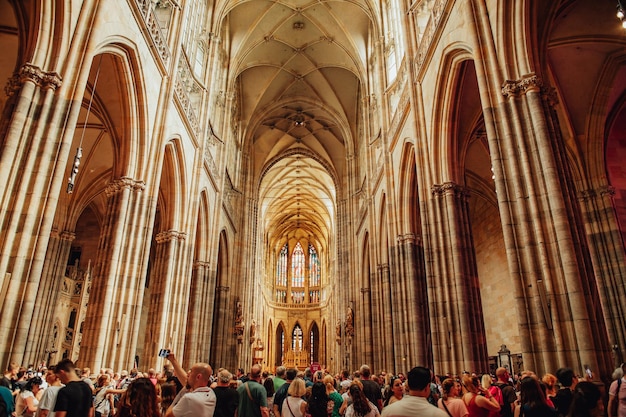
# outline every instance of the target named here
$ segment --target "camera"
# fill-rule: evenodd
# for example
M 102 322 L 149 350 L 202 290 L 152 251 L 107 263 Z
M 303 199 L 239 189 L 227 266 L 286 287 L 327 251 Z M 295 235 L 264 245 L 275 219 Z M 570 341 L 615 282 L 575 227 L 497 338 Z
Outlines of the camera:
M 170 353 L 170 350 L 168 349 L 160 349 L 158 355 L 160 357 L 166 358 Z

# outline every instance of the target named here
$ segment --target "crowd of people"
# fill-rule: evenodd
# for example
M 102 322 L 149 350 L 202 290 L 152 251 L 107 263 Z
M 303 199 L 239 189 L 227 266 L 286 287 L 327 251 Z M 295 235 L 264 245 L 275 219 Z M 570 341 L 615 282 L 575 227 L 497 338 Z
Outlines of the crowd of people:
M 437 376 L 427 368 L 418 366 L 403 374 L 372 373 L 368 364 L 353 372 L 345 371 L 334 375 L 323 370 L 312 371 L 308 369 L 300 371 L 279 366 L 272 375 L 255 363 L 246 374 L 242 368 L 234 374 L 220 367 L 215 373 L 208 363 L 197 363 L 184 369 L 172 352 L 167 355 L 169 362 L 160 373 L 150 368 L 145 374 L 137 370 L 114 372 L 110 369 L 101 369 L 98 375 L 92 375 L 89 368 L 77 369 L 72 361 L 66 359 L 51 367 L 25 368 L 10 363 L 0 383 L 0 417 L 108 417 L 381 417 L 421 416 L 425 417 L 626 417 L 626 387 L 624 375 L 625 366 L 616 369 L 613 382 L 609 387 L 607 408 L 600 383 L 589 378 L 577 378 L 571 368 L 562 368 L 540 377 L 529 371 L 512 377 L 506 368 L 498 368 L 494 374 L 478 375 L 466 372 L 460 375 Z

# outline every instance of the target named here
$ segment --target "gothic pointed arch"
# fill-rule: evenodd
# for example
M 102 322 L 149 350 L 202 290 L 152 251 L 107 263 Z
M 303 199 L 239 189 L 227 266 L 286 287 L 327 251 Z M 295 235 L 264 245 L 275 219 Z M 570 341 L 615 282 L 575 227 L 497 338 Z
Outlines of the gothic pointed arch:
M 385 310 L 389 313 L 384 316 L 373 315 L 371 324 L 374 329 L 379 329 L 373 333 L 373 341 L 374 345 L 378 345 L 383 344 L 385 340 L 393 340 L 394 334 L 394 327 L 393 312 L 384 306 L 392 306 L 391 298 L 391 286 L 397 284 L 391 273 L 390 264 L 390 253 L 391 245 L 389 233 L 389 203 L 386 192 L 383 191 L 381 197 L 376 218 L 378 222 L 377 227 L 378 234 L 377 251 L 377 265 L 375 278 L 373 282 L 371 294 L 372 309 L 375 311 Z M 375 368 L 386 369 L 391 365 L 394 354 L 392 352 L 396 347 L 395 343 L 391 350 L 374 350 L 374 358 L 372 364 Z
M 399 230 L 403 233 L 415 233 L 414 227 L 419 225 L 419 219 L 412 218 L 416 209 L 419 214 L 419 207 L 420 203 L 417 185 L 417 180 L 416 163 L 416 159 L 414 145 L 411 141 L 406 141 L 403 145 L 399 171 L 401 174 L 399 181 L 398 212 L 397 216 L 400 224 Z M 415 224 L 417 219 L 417 225 Z
M 274 334 L 275 340 L 275 346 L 274 365 L 277 366 L 282 365 L 284 360 L 284 353 L 288 347 L 287 345 L 288 341 L 286 333 L 286 328 L 284 322 L 280 321 L 276 327 Z
M 359 301 L 355 306 L 355 316 L 364 318 L 357 325 L 353 339 L 347 347 L 350 351 L 355 346 L 362 346 L 362 355 L 366 364 L 374 363 L 374 354 L 373 343 L 367 343 L 367 340 L 373 340 L 375 331 L 374 330 L 372 320 L 372 313 L 374 308 L 372 300 L 372 292 L 376 290 L 373 287 L 373 279 L 375 276 L 372 270 L 372 266 L 371 245 L 369 231 L 365 231 L 361 245 L 361 271 L 362 281 L 360 284 L 356 283 L 353 293 L 358 296 Z M 345 367 L 352 367 L 351 357 L 347 356 L 345 362 Z M 348 338 L 343 331 L 343 342 L 348 344 Z
M 3 47 L 6 64 L 0 66 L 0 79 L 9 80 L 14 74 L 18 72 L 19 67 L 24 60 L 23 58 L 25 46 L 27 40 L 26 35 L 28 32 L 28 24 L 24 21 L 25 17 L 25 2 L 11 2 L 7 0 L 1 0 L 0 3 L 0 17 L 0 25 L 5 28 L 0 35 L 0 43 Z M 9 96 L 2 94 L 0 97 L 0 111 L 4 112 L 5 105 L 9 99 Z
M 309 352 L 310 362 L 321 362 L 320 341 L 320 330 L 316 321 L 313 321 L 309 327 L 308 332 L 308 338 L 307 342 Z
M 477 120 L 482 117 L 482 109 L 474 65 L 468 45 L 459 43 L 449 47 L 439 65 L 440 70 L 436 90 L 436 99 L 433 111 L 433 119 L 447 128 L 433 131 L 433 139 L 439 149 L 438 154 L 431 159 L 434 173 L 429 204 L 434 216 L 445 220 L 430 225 L 431 218 L 427 224 L 433 233 L 424 234 L 437 254 L 434 269 L 438 278 L 430 281 L 429 301 L 435 306 L 431 314 L 431 323 L 435 322 L 437 327 L 444 326 L 440 319 L 446 318 L 447 326 L 456 327 L 458 332 L 472 335 L 474 343 L 470 345 L 462 343 L 461 339 L 451 342 L 444 327 L 433 329 L 433 353 L 435 366 L 447 369 L 454 369 L 471 363 L 473 368 L 487 368 L 487 342 L 482 314 L 468 314 L 467 311 L 482 311 L 480 286 L 472 237 L 472 219 L 469 213 L 470 190 L 466 183 L 466 174 L 468 160 L 465 156 L 471 131 Z M 489 170 L 489 158 L 487 157 L 487 168 L 482 163 L 479 168 Z M 450 288 L 463 289 L 455 292 Z
M 121 246 L 100 245 L 103 239 L 109 239 L 114 232 L 114 228 L 93 229 L 95 219 L 99 225 L 115 224 L 113 217 L 120 215 L 119 208 L 113 208 L 111 196 L 125 189 L 141 189 L 145 184 L 127 176 L 127 165 L 123 161 L 124 148 L 133 146 L 130 142 L 141 139 L 133 128 L 136 118 L 132 116 L 140 106 L 141 98 L 136 96 L 143 89 L 137 79 L 130 88 L 127 76 L 140 76 L 134 48 L 121 44 L 104 43 L 84 67 L 82 76 L 77 79 L 86 83 L 76 89 L 76 118 L 71 120 L 76 123 L 67 132 L 73 135 L 71 148 L 77 151 L 67 160 L 66 168 L 69 173 L 75 164 L 79 166 L 77 174 L 71 176 L 59 195 L 55 214 L 54 227 L 63 233 L 71 232 L 84 239 L 76 243 L 89 248 L 101 247 L 99 251 L 90 255 L 93 267 L 91 276 L 107 276 L 117 265 L 111 260 L 131 256 L 135 259 L 142 259 L 148 236 L 145 229 L 138 234 L 139 242 L 133 246 L 133 250 L 123 254 L 114 254 Z M 120 329 L 122 320 L 109 310 L 104 304 L 109 305 L 112 301 L 104 301 L 102 297 L 117 297 L 102 286 L 111 284 L 107 278 L 95 280 L 88 306 L 84 337 L 81 346 L 81 357 L 99 361 L 107 360 L 113 363 L 127 360 L 119 355 L 120 351 L 105 351 L 91 343 L 103 335 L 107 327 Z M 62 275 L 61 270 L 46 269 L 50 279 L 58 281 Z M 135 280 L 144 279 L 139 270 L 132 268 L 127 271 Z M 92 217 L 88 223 L 79 223 L 79 219 L 87 213 Z M 49 252 L 48 258 L 68 256 L 66 254 Z M 132 338 L 123 343 L 134 344 L 136 339 Z M 142 293 L 141 284 L 133 287 Z M 50 249 L 58 250 L 62 246 L 50 246 Z M 112 281 L 128 278 L 116 276 Z M 139 309 L 135 309 L 132 314 L 138 314 Z M 96 338 L 92 331 L 100 333 Z
M 321 361 L 319 362 L 322 363 L 327 364 L 329 369 L 333 369 L 334 359 L 330 353 L 331 352 L 331 348 L 330 344 L 332 339 L 328 334 L 329 328 L 328 330 L 327 322 L 325 318 L 323 318 L 321 323 L 320 340 L 320 350 L 319 352 Z
M 275 359 L 272 354 L 274 351 L 276 345 L 275 343 L 276 341 L 274 335 L 274 328 L 273 326 L 274 320 L 270 318 L 268 321 L 267 327 L 266 340 L 265 351 L 266 363 L 272 365 L 272 363 Z
M 405 309 L 398 308 L 399 305 L 409 306 L 410 314 L 417 318 L 410 321 L 399 319 L 396 325 L 399 333 L 393 340 L 403 341 L 397 344 L 408 349 L 398 349 L 394 352 L 393 361 L 393 369 L 400 369 L 403 362 L 408 361 L 427 364 L 429 367 L 433 367 L 432 354 L 431 324 L 429 308 L 429 299 L 422 226 L 422 209 L 423 204 L 420 198 L 419 179 L 414 144 L 407 140 L 404 144 L 400 168 L 401 172 L 398 205 L 401 236 L 398 237 L 399 244 L 398 251 L 401 255 L 398 282 L 392 286 L 392 302 L 391 310 L 399 309 L 396 314 L 401 316 L 407 314 Z
M 184 217 L 189 208 L 191 202 L 186 198 L 189 194 L 187 187 L 188 182 L 185 164 L 185 156 L 181 141 L 179 137 L 173 137 L 165 146 L 164 158 L 159 190 L 159 198 L 162 208 L 161 207 L 162 216 L 164 221 L 163 228 L 176 230 L 181 228 Z
M 306 336 L 302 327 L 298 320 L 296 321 L 291 330 L 290 335 L 290 345 L 291 351 L 296 352 L 300 352 L 304 350 L 306 342 Z

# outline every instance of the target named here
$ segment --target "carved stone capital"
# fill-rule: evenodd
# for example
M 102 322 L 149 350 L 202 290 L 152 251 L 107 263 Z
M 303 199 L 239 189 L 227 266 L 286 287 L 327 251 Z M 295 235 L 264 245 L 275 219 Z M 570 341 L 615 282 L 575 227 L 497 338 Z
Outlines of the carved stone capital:
M 76 236 L 76 234 L 72 232 L 68 231 L 62 231 L 59 235 L 60 239 L 62 240 L 71 242 L 75 240 Z
M 134 191 L 143 191 L 145 188 L 145 181 L 135 180 L 129 177 L 121 177 L 121 178 L 111 181 L 105 190 L 107 197 L 114 195 L 121 191 L 125 189 L 130 189 Z
M 583 190 L 578 193 L 578 196 L 579 200 L 584 201 L 591 199 L 592 199 L 597 195 L 595 190 L 591 189 L 586 189 L 588 190 Z
M 519 80 L 506 80 L 502 87 L 502 93 L 506 98 L 516 97 L 525 94 L 530 91 L 540 91 L 543 87 L 543 83 L 542 79 L 535 74 L 530 74 Z
M 615 194 L 615 188 L 612 186 L 606 185 L 600 187 L 596 189 L 590 189 L 579 191 L 578 196 L 579 200 L 584 201 L 591 200 L 597 197 L 598 195 L 602 197 L 607 197 L 612 198 Z
M 442 184 L 436 184 L 431 187 L 431 191 L 433 196 L 440 197 L 444 195 L 453 195 L 458 198 L 469 198 L 469 191 L 464 187 L 453 182 L 447 182 Z
M 173 230 L 169 230 L 161 232 L 156 235 L 155 239 L 157 243 L 161 243 L 168 242 L 174 240 L 185 240 L 186 238 L 186 233 Z
M 558 95 L 555 88 L 553 87 L 545 87 L 540 91 L 542 92 L 542 96 L 545 102 L 552 107 L 553 107 L 559 103 L 558 96 Z
M 397 242 L 400 244 L 415 243 L 416 241 L 416 235 L 413 233 L 408 233 L 406 234 L 397 236 Z
M 5 87 L 5 92 L 8 96 L 12 96 L 18 91 L 19 91 L 26 81 L 30 81 L 40 87 L 45 89 L 48 88 L 55 90 L 62 85 L 62 79 L 58 73 L 50 71 L 51 72 L 44 71 L 40 68 L 30 63 L 26 63 L 20 68 L 18 72 L 11 77 Z
M 193 267 L 194 269 L 205 268 L 210 268 L 210 262 L 204 261 L 198 261 L 198 260 L 194 262 Z

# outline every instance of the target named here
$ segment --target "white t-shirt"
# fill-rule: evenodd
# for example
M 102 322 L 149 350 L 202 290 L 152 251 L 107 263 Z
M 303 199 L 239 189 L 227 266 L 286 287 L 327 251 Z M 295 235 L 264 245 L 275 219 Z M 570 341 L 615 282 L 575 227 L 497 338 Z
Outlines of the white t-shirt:
M 54 408 L 56 401 L 57 396 L 59 391 L 64 385 L 59 386 L 50 386 L 46 388 L 41 398 L 38 409 L 37 414 L 38 415 L 40 414 L 40 410 L 49 410 L 48 417 L 54 417 L 55 413 L 54 412 Z
M 191 392 L 186 393 L 173 408 L 172 411 L 175 417 L 192 417 L 213 416 L 215 409 L 217 399 L 213 390 L 208 387 L 200 387 Z
M 111 409 L 109 400 L 106 395 L 106 390 L 114 388 L 112 384 L 109 385 L 100 389 L 99 389 L 94 399 L 94 410 L 102 414 L 109 414 Z
M 27 398 L 32 398 L 34 406 L 38 406 L 39 402 L 32 391 L 24 390 L 18 394 L 16 403 L 15 408 L 16 414 L 17 416 L 28 415 L 32 415 L 25 411 L 27 407 Z

